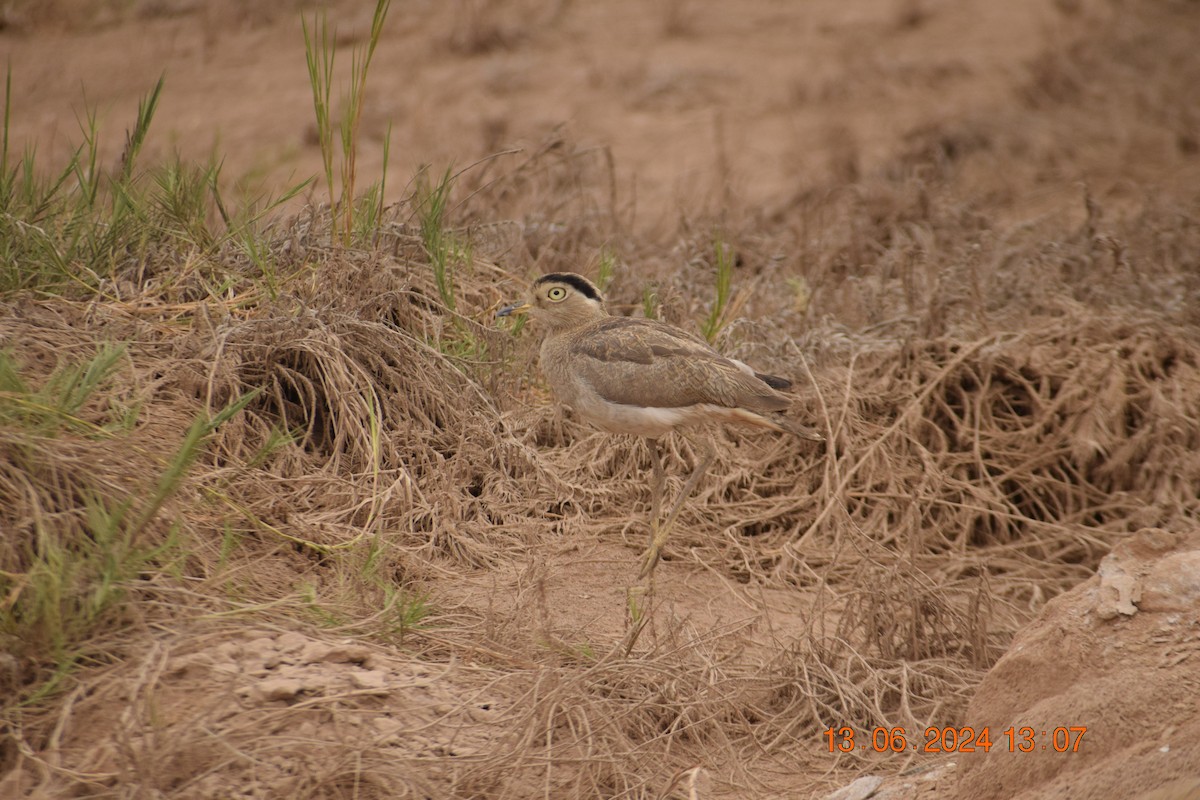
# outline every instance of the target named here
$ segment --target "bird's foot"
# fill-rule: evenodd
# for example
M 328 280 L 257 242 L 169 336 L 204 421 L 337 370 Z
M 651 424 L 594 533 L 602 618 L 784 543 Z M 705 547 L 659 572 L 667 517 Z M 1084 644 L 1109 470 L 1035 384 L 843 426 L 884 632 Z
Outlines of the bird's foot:
M 669 535 L 669 528 L 655 524 L 651 528 L 650 545 L 642 557 L 642 566 L 639 573 L 639 580 L 645 580 L 651 576 L 658 562 Z
M 652 545 L 643 555 L 641 559 L 642 565 L 639 574 L 639 580 L 645 580 L 651 575 L 660 558 L 661 550 Z

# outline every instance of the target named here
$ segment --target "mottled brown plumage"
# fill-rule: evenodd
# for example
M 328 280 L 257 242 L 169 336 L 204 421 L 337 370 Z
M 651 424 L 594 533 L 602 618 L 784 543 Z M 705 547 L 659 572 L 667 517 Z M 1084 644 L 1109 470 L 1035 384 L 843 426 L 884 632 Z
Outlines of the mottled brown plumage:
M 535 280 L 530 301 L 499 310 L 499 317 L 526 309 L 546 330 L 541 349 L 541 367 L 557 397 L 587 422 L 605 431 L 648 437 L 655 460 L 655 483 L 653 487 L 652 543 L 643 575 L 651 569 L 681 504 L 711 460 L 711 454 L 693 474 L 661 529 L 657 524 L 662 478 L 656 439 L 674 429 L 712 422 L 731 422 L 758 425 L 812 440 L 822 440 L 819 434 L 785 415 L 791 399 L 777 390 L 791 386 L 788 380 L 758 373 L 741 362 L 723 356 L 697 337 L 658 320 L 608 316 L 599 290 L 582 276 L 571 273 L 552 273 Z

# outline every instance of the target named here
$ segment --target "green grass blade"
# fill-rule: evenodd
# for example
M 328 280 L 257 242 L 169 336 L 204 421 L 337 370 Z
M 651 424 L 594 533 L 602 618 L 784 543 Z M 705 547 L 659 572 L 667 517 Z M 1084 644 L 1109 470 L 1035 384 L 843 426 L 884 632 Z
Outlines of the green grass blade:
M 158 105 L 165 80 L 165 72 L 159 78 L 151 92 L 139 101 L 137 116 L 134 128 L 127 134 L 126 145 L 121 158 L 122 167 L 119 179 L 120 184 L 128 184 L 131 180 L 137 159 L 143 146 Z
M 716 269 L 714 300 L 708 316 L 702 324 L 701 328 L 705 339 L 712 344 L 727 322 L 726 315 L 730 304 L 732 285 L 732 277 L 735 258 L 731 248 L 725 244 L 721 237 L 717 236 L 714 240 L 714 253 Z

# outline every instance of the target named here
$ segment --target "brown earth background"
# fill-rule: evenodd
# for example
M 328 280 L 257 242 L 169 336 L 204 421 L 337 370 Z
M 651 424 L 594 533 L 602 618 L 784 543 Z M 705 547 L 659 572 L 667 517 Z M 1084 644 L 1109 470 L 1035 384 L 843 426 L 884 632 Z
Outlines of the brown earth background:
M 273 278 L 237 247 L 162 251 L 116 272 L 94 292 L 9 291 L 0 306 L 0 340 L 34 382 L 110 341 L 128 348 L 115 382 L 78 414 L 99 424 L 117 404 L 141 412 L 122 446 L 76 434 L 31 445 L 8 427 L 0 439 L 0 600 L 18 609 L 41 530 L 85 524 L 80 485 L 120 497 L 144 497 L 195 416 L 260 387 L 246 411 L 221 427 L 147 534 L 176 548 L 126 581 L 127 601 L 78 642 L 82 656 L 64 679 L 32 644 L 3 631 L 0 797 L 58 797 L 822 797 L 854 781 L 841 798 L 1200 798 L 1200 59 L 1200 3 L 1183 0 L 621 1 L 394 2 L 370 72 L 357 177 L 363 188 L 387 175 L 386 225 L 361 247 L 331 247 L 323 178 L 281 209 L 271 230 Z M 142 162 L 219 160 L 226 197 L 254 203 L 322 172 L 299 18 L 315 7 L 287 1 L 16 2 L 0 6 L 0 57 L 11 66 L 9 152 L 35 148 L 39 166 L 64 164 L 94 112 L 103 162 L 117 164 L 140 100 L 163 74 L 166 84 Z M 715 433 L 719 459 L 686 507 L 657 576 L 646 629 L 630 652 L 623 650 L 649 499 L 645 445 L 595 433 L 558 408 L 537 373 L 535 326 L 514 335 L 494 322 L 494 311 L 543 271 L 604 272 L 614 313 L 656 313 L 692 331 L 711 309 L 717 240 L 735 254 L 733 309 L 716 339 L 720 350 L 797 381 L 796 409 L 828 436 L 821 448 L 736 429 Z M 455 309 L 441 299 L 418 231 L 417 176 L 456 172 L 448 223 L 471 251 L 455 274 Z M 325 7 L 337 28 L 339 81 L 370 30 L 371 4 L 345 1 Z M 919 753 L 928 726 L 991 730 L 991 753 Z M 668 440 L 672 491 L 696 459 L 690 439 Z M 1035 751 L 1009 753 L 1003 729 L 1033 727 Z M 1054 729 L 1087 728 L 1077 752 L 1054 752 Z M 826 729 L 853 728 L 857 750 L 831 753 Z M 900 753 L 860 746 L 900 728 L 908 738 Z M 261 460 L 262 445 L 283 428 L 295 434 Z

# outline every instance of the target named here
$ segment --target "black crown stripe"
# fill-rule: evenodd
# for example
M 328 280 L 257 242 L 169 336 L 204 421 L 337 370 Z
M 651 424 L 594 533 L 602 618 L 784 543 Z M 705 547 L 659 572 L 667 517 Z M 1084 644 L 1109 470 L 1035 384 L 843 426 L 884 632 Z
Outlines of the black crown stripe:
M 535 285 L 539 286 L 549 282 L 557 282 L 567 284 L 583 295 L 598 302 L 602 302 L 602 298 L 594 285 L 589 281 L 581 276 L 571 273 L 549 273 L 542 276 L 535 281 Z

